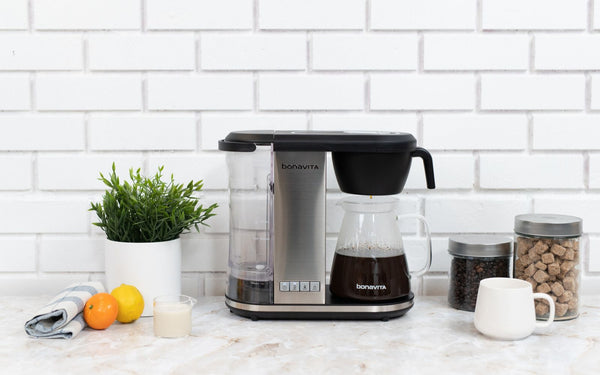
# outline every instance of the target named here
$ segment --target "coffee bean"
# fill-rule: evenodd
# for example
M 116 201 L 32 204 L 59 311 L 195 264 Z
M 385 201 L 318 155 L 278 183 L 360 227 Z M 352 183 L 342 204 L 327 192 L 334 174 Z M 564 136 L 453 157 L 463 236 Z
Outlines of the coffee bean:
M 482 279 L 493 277 L 509 277 L 510 267 L 510 257 L 505 257 L 483 258 L 454 256 L 451 263 L 450 278 L 450 284 L 448 297 L 448 301 L 451 306 L 457 309 L 469 311 L 474 311 L 476 302 L 479 283 Z

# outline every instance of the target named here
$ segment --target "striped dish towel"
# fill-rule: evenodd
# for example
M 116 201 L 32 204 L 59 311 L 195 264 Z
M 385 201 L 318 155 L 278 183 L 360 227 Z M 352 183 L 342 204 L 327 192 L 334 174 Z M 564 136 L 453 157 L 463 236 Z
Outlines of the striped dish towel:
M 90 297 L 97 293 L 105 292 L 104 286 L 99 282 L 82 282 L 73 284 L 69 286 L 52 299 L 52 301 L 37 311 L 34 317 L 25 323 L 25 330 L 28 335 L 37 338 L 61 338 L 68 339 L 74 337 L 86 326 L 82 312 L 85 304 Z

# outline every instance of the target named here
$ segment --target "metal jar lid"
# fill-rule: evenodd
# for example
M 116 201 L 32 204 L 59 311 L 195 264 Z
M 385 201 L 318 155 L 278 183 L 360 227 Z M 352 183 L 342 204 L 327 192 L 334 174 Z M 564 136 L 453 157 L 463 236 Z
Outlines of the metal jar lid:
M 449 238 L 448 252 L 452 255 L 460 256 L 479 257 L 497 257 L 512 256 L 512 240 L 510 237 L 495 235 L 458 235 Z
M 582 219 L 574 216 L 553 214 L 524 214 L 515 216 L 515 222 L 514 231 L 519 234 L 544 237 L 574 237 L 582 235 Z

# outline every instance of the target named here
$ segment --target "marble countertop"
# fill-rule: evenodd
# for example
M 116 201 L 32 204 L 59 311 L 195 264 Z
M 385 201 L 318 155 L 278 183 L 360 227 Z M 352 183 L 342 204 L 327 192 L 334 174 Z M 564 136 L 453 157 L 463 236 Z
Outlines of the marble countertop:
M 142 318 L 132 324 L 115 323 L 105 331 L 84 330 L 73 340 L 31 339 L 24 332 L 23 325 L 39 307 L 48 301 L 49 297 L 0 297 L 0 307 L 3 312 L 0 322 L 0 330 L 4 337 L 0 343 L 0 369 L 3 374 L 88 374 L 97 373 L 124 374 L 322 374 L 389 373 L 420 374 L 598 374 L 600 370 L 600 295 L 583 299 L 582 313 L 578 319 L 555 323 L 549 328 L 520 341 L 496 341 L 479 334 L 472 325 L 473 314 L 448 308 L 444 297 L 417 297 L 414 307 L 404 316 L 387 322 L 375 321 L 253 321 L 231 314 L 225 306 L 222 297 L 201 298 L 193 311 L 193 328 L 191 337 L 176 339 L 155 338 L 153 334 L 152 318 Z

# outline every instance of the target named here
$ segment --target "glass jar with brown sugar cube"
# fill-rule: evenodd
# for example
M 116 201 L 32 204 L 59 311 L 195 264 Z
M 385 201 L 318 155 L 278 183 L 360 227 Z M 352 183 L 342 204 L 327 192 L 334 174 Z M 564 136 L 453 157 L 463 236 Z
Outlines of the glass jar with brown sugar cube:
M 580 284 L 580 241 L 582 234 L 582 220 L 574 216 L 549 214 L 524 214 L 515 217 L 515 228 L 514 277 L 528 281 L 532 286 L 534 292 L 545 293 L 549 294 L 555 303 L 556 311 L 555 320 L 567 320 L 576 318 L 579 314 L 580 306 L 579 290 Z M 547 320 L 549 311 L 549 306 L 545 300 L 535 300 L 536 317 L 540 320 Z

